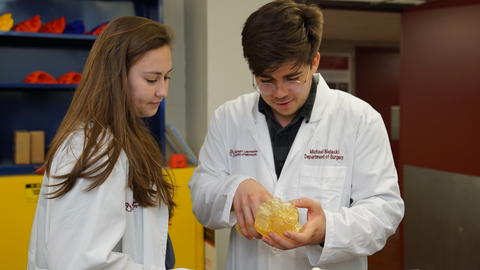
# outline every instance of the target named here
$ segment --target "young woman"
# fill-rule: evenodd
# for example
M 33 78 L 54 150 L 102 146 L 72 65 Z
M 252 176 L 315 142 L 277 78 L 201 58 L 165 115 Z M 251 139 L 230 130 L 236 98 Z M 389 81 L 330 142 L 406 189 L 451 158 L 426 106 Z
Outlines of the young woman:
M 175 204 L 173 200 L 174 185 L 166 174 L 163 157 L 156 141 L 141 118 L 155 115 L 163 98 L 167 96 L 168 84 L 172 70 L 171 49 L 174 33 L 168 26 L 142 17 L 126 16 L 111 21 L 102 31 L 95 42 L 85 65 L 81 80 L 69 109 L 51 145 L 46 158 L 44 178 L 33 225 L 28 254 L 28 269 L 164 269 L 173 268 L 170 262 L 173 254 L 168 237 L 168 221 L 172 215 Z

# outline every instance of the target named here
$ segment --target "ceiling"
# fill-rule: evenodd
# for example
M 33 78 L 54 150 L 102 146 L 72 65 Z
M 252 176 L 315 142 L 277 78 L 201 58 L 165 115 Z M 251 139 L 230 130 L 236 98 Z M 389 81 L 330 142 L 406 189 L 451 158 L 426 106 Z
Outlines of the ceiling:
M 324 16 L 324 26 L 323 39 L 330 40 L 358 41 L 379 42 L 399 42 L 401 33 L 401 13 L 370 11 L 340 10 L 334 9 L 322 9 Z
M 296 0 L 300 2 L 319 5 L 322 9 L 324 16 L 324 30 L 323 39 L 330 40 L 364 41 L 371 42 L 399 42 L 401 33 L 401 15 L 404 9 L 412 6 L 419 5 L 432 0 L 353 0 L 349 1 L 341 0 Z
M 432 0 L 299 0 L 299 2 L 310 3 L 314 3 L 324 8 L 334 9 L 351 10 L 376 11 L 391 12 L 402 12 L 406 8 L 412 6 L 419 5 Z

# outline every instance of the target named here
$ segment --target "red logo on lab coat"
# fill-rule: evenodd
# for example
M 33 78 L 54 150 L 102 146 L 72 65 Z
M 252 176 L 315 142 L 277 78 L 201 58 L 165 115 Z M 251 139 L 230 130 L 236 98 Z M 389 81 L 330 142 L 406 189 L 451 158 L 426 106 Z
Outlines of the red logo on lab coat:
M 231 157 L 244 156 L 257 156 L 258 150 L 236 150 L 230 149 L 229 153 Z
M 134 201 L 131 204 L 127 202 L 125 203 L 126 211 L 128 212 L 132 212 L 135 208 L 139 207 L 139 206 L 138 202 Z

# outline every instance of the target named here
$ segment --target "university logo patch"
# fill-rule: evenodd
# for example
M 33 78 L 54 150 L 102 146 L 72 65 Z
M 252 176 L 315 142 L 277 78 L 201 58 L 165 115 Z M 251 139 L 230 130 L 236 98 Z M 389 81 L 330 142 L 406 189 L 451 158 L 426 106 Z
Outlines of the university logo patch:
M 244 156 L 257 156 L 258 152 L 258 150 L 236 150 L 230 149 L 229 153 L 231 157 Z

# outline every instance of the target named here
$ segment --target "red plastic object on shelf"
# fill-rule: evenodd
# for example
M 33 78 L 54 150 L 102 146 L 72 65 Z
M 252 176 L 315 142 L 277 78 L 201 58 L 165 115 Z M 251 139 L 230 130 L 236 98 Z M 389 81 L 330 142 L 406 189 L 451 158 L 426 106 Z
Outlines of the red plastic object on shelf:
M 187 161 L 185 155 L 181 154 L 172 154 L 170 157 L 169 163 L 171 168 L 186 168 L 187 166 Z
M 13 26 L 11 30 L 15 31 L 28 32 L 37 32 L 40 30 L 41 26 L 41 22 L 40 15 L 37 15 L 25 21 L 19 23 Z
M 62 16 L 61 18 L 55 19 L 42 25 L 40 29 L 39 28 L 39 32 L 50 33 L 62 34 L 65 29 L 66 25 L 65 18 Z
M 81 73 L 75 72 L 71 72 L 67 73 L 58 78 L 58 83 L 63 84 L 79 84 L 79 83 L 81 79 Z
M 85 34 L 98 35 L 100 34 L 100 33 L 105 27 L 108 23 L 109 22 L 106 22 L 102 24 L 95 27 L 90 31 Z
M 54 77 L 47 73 L 42 71 L 35 71 L 27 76 L 24 81 L 24 83 L 33 83 L 52 84 L 58 84 L 58 82 Z
M 45 171 L 45 169 L 44 165 L 41 165 L 37 167 L 35 171 L 35 173 L 39 174 L 40 175 L 44 175 Z

